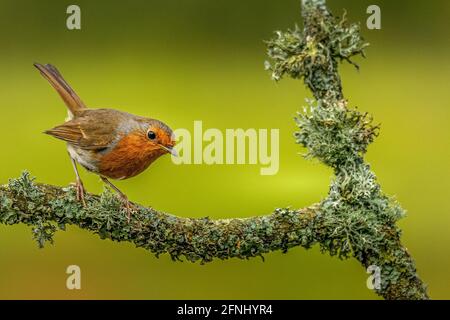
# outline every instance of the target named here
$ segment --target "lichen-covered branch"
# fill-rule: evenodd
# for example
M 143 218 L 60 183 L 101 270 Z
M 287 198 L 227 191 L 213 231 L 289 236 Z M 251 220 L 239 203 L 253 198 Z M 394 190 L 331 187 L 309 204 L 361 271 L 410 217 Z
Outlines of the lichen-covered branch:
M 329 248 L 331 254 L 337 253 L 341 257 L 353 256 L 366 267 L 373 265 L 381 269 L 381 287 L 376 291 L 384 297 L 391 299 L 427 299 L 426 287 L 418 277 L 414 262 L 399 240 L 401 232 L 395 222 L 406 214 L 404 210 L 392 199 L 383 194 L 374 174 L 363 158 L 368 146 L 378 134 L 378 126 L 374 125 L 370 116 L 349 107 L 343 95 L 341 81 L 338 71 L 338 63 L 343 60 L 358 66 L 350 59 L 358 54 L 364 56 L 364 49 L 367 45 L 361 36 L 358 25 L 348 23 L 345 17 L 338 19 L 327 10 L 324 0 L 302 0 L 304 27 L 302 31 L 299 27 L 283 32 L 277 32 L 275 38 L 268 42 L 268 54 L 271 60 L 265 64 L 276 81 L 286 75 L 296 79 L 303 79 L 314 95 L 315 99 L 308 102 L 302 113 L 298 114 L 296 121 L 300 130 L 295 134 L 297 142 L 307 148 L 307 157 L 317 159 L 334 169 L 336 177 L 331 185 L 329 194 L 320 205 L 321 215 L 329 225 L 328 235 L 333 239 L 322 239 L 333 244 Z
M 372 266 L 378 267 L 381 273 L 381 286 L 375 291 L 386 299 L 427 299 L 426 287 L 417 275 L 414 262 L 400 241 L 401 232 L 395 223 L 406 214 L 396 201 L 384 194 L 364 156 L 368 146 L 378 134 L 378 127 L 372 124 L 371 117 L 349 107 L 343 96 L 341 81 L 338 72 L 338 63 L 343 60 L 353 64 L 351 57 L 362 54 L 366 44 L 360 35 L 358 26 L 334 17 L 326 8 L 324 0 L 302 0 L 304 27 L 276 33 L 276 37 L 268 43 L 268 54 L 271 61 L 265 64 L 276 81 L 286 75 L 304 81 L 315 97 L 296 118 L 299 129 L 295 136 L 296 142 L 307 148 L 307 157 L 317 159 L 334 169 L 335 175 L 328 196 L 319 203 L 303 209 L 278 209 L 270 215 L 250 218 L 213 220 L 208 218 L 196 219 L 177 217 L 151 208 L 137 207 L 129 223 L 120 201 L 107 190 L 101 196 L 87 195 L 87 207 L 82 206 L 76 199 L 74 187 L 63 188 L 34 183 L 28 172 L 0 187 L 0 223 L 9 225 L 22 223 L 32 226 L 34 237 L 41 246 L 52 239 L 54 232 L 68 225 L 74 225 L 115 241 L 127 241 L 156 254 L 168 253 L 175 261 L 184 258 L 190 261 L 208 262 L 215 259 L 262 257 L 265 253 L 276 250 L 286 251 L 293 246 L 309 247 L 318 244 L 323 252 L 343 258 L 354 257 L 365 267 Z
M 300 245 L 307 248 L 318 242 L 321 231 L 314 231 L 315 228 L 321 229 L 322 220 L 316 205 L 300 210 L 278 209 L 270 215 L 250 218 L 213 220 L 207 217 L 196 219 L 177 217 L 170 214 L 137 205 L 129 222 L 122 202 L 113 194 L 106 190 L 99 196 L 87 194 L 85 208 L 76 198 L 76 193 L 73 187 L 62 188 L 43 184 L 35 184 L 28 173 L 24 172 L 18 179 L 10 179 L 8 184 L 0 187 L 0 223 L 9 225 L 21 223 L 32 226 L 34 237 L 42 247 L 46 241 L 52 241 L 53 233 L 59 229 L 64 230 L 66 225 L 75 225 L 97 234 L 102 238 L 107 238 L 117 241 L 129 241 L 158 255 L 168 253 L 175 260 L 179 260 L 183 257 L 190 261 L 210 262 L 214 258 L 228 259 L 233 257 L 246 258 L 261 256 L 265 253 L 276 250 L 286 251 L 291 247 Z

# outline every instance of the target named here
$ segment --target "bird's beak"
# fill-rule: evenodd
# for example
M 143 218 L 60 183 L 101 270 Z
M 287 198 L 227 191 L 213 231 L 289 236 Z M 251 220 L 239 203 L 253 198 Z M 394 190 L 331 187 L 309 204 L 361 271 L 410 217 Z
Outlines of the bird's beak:
M 178 154 L 176 150 L 172 147 L 167 147 L 163 145 L 159 144 L 160 147 L 164 150 L 171 154 L 173 156 L 178 157 Z

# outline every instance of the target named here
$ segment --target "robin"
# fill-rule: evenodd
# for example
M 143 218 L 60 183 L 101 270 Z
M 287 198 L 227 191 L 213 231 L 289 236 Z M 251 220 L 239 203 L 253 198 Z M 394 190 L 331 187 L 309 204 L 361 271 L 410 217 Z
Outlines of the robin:
M 68 118 L 65 123 L 44 132 L 66 142 L 68 151 L 76 177 L 77 200 L 85 204 L 85 190 L 78 172 L 77 163 L 89 171 L 98 175 L 109 186 L 116 191 L 125 204 L 130 219 L 130 203 L 126 195 L 107 179 L 123 180 L 136 176 L 148 168 L 150 164 L 164 154 L 176 155 L 174 148 L 175 142 L 172 130 L 164 123 L 158 120 L 138 116 L 112 109 L 89 109 L 67 83 L 56 68 L 49 64 L 43 65 L 36 63 L 34 65 L 56 90 L 68 108 Z

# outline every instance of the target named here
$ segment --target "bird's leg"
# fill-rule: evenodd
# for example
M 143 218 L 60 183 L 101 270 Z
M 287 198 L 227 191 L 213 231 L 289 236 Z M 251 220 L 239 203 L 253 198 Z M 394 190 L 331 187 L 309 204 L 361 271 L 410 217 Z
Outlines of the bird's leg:
M 124 202 L 126 211 L 127 213 L 128 222 L 130 221 L 132 209 L 132 205 L 128 199 L 129 198 L 105 177 L 104 176 L 100 176 L 103 182 L 105 183 L 113 189 L 119 195 L 120 199 Z
M 76 185 L 77 197 L 77 201 L 81 201 L 84 206 L 86 206 L 85 197 L 85 190 L 79 174 L 76 162 L 72 157 L 70 157 L 73 168 L 76 175 Z

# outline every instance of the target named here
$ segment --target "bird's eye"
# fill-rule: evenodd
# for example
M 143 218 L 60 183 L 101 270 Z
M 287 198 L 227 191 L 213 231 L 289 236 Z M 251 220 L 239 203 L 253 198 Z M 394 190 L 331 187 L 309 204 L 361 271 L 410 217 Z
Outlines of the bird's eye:
M 154 132 L 150 130 L 150 131 L 147 132 L 147 135 L 150 140 L 152 140 L 156 139 L 156 135 L 155 132 Z

